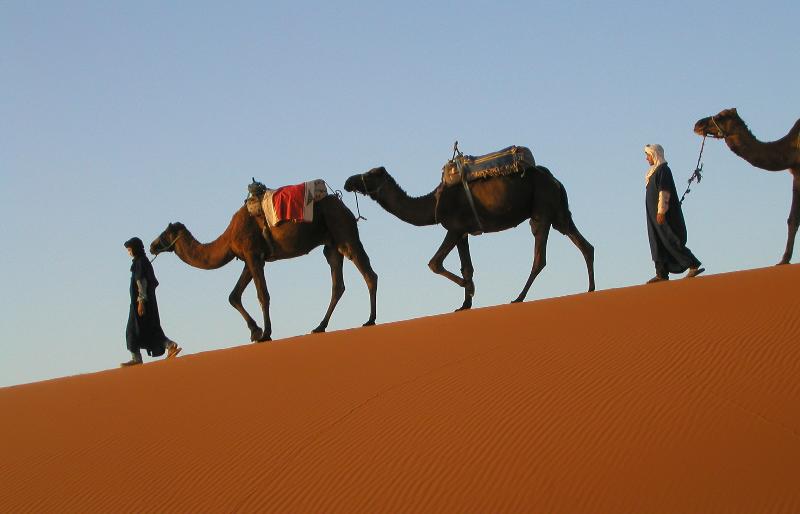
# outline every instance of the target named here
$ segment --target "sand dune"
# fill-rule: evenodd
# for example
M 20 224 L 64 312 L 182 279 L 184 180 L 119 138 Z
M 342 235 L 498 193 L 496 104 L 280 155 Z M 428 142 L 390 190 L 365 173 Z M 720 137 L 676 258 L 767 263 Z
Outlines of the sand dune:
M 756 270 L 495 307 L 186 356 L 167 362 L 0 389 L 0 512 L 402 512 L 413 511 L 446 512 L 800 512 L 800 266 Z

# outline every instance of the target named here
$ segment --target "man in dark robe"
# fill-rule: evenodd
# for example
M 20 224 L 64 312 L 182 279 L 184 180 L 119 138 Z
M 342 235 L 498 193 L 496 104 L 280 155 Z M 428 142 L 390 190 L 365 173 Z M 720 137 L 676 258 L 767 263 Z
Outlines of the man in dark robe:
M 686 278 L 692 278 L 706 270 L 700 267 L 700 262 L 686 246 L 687 238 L 686 226 L 671 171 L 664 158 L 664 152 L 661 145 L 645 145 L 645 154 L 650 167 L 646 176 L 646 204 L 647 226 L 652 258 L 655 264 L 656 274 L 648 283 L 669 280 L 669 273 L 682 273 L 689 269 Z
M 175 342 L 168 339 L 161 327 L 155 290 L 158 285 L 152 266 L 145 253 L 143 243 L 137 236 L 128 240 L 124 244 L 132 258 L 130 288 L 130 306 L 126 332 L 127 349 L 131 352 L 132 357 L 130 361 L 124 362 L 120 366 L 130 366 L 142 363 L 141 349 L 145 349 L 150 356 L 155 357 L 162 356 L 166 350 L 168 359 L 176 356 L 182 350 Z

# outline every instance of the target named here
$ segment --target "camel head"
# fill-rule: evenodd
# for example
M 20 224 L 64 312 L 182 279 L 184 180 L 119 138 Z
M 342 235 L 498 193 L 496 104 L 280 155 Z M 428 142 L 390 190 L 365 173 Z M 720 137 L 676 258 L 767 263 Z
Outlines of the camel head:
M 178 239 L 186 230 L 185 226 L 181 223 L 178 222 L 174 223 L 170 223 L 167 227 L 150 245 L 150 252 L 154 255 L 167 251 L 174 251 L 174 247 L 175 243 Z
M 737 112 L 736 108 L 730 108 L 722 111 L 716 115 L 704 118 L 697 121 L 694 127 L 694 132 L 699 135 L 704 136 L 709 136 L 714 138 L 721 139 L 734 132 L 737 125 L 741 125 L 742 121 Z
M 365 173 L 354 175 L 347 179 L 344 187 L 347 192 L 357 192 L 372 197 L 380 191 L 383 186 L 390 178 L 389 174 L 384 167 L 378 167 L 372 169 Z

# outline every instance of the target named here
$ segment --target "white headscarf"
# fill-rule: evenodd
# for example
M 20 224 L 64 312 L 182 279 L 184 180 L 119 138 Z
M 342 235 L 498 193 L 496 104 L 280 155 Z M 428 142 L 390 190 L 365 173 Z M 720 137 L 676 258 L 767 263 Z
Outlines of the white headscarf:
M 649 182 L 650 177 L 654 174 L 656 170 L 661 164 L 665 164 L 666 162 L 664 155 L 664 150 L 662 146 L 658 144 L 649 144 L 644 147 L 645 153 L 649 155 L 653 158 L 654 162 L 652 166 L 648 170 L 646 176 L 646 186 Z

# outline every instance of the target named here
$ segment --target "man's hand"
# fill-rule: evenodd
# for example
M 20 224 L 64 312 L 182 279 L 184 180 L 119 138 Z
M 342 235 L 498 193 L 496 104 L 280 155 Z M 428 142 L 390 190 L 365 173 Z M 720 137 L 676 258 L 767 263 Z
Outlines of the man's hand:
M 145 314 L 145 307 L 144 302 L 143 300 L 139 300 L 137 306 L 137 312 L 140 317 L 143 317 Z
M 665 213 L 657 213 L 657 215 L 656 220 L 659 225 L 663 225 L 666 221 L 666 218 Z

